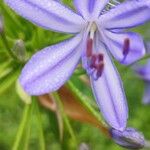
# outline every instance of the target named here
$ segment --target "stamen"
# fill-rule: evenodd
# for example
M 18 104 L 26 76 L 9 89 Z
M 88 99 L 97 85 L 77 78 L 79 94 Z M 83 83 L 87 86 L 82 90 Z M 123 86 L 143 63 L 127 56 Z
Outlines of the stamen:
M 102 54 L 98 54 L 98 62 L 104 61 L 104 55 Z
M 96 62 L 97 56 L 93 54 L 91 58 L 90 68 L 96 68 Z
M 87 46 L 86 53 L 87 57 L 91 57 L 92 55 L 93 43 L 93 39 L 89 38 L 87 42 Z
M 101 77 L 104 69 L 104 63 L 100 63 L 97 67 L 97 75 L 96 73 L 97 77 L 97 78 Z
M 94 39 L 94 36 L 97 29 L 97 26 L 95 22 L 93 22 L 91 26 L 90 33 L 90 38 L 93 39 Z
M 131 39 L 127 38 L 124 40 L 123 51 L 123 55 L 126 56 L 127 56 L 128 52 L 129 54 L 130 46 L 130 40 Z
M 97 29 L 97 26 L 95 22 L 93 22 L 90 26 L 89 36 L 87 40 L 86 51 L 86 57 L 87 65 L 86 69 L 89 75 L 93 77 L 94 80 L 98 80 L 98 78 L 102 75 L 104 68 L 104 55 L 100 53 L 98 53 L 95 51 L 93 51 L 93 42 L 95 37 L 95 33 Z
M 93 73 L 92 75 L 96 81 L 97 79 L 98 81 L 99 76 L 100 78 L 102 74 L 104 69 L 104 55 L 102 54 L 93 54 L 91 57 L 90 61 L 90 65 L 89 66 L 92 71 L 93 69 Z
M 93 42 L 96 30 L 97 30 L 97 27 L 95 23 L 93 22 L 90 26 L 89 37 L 87 41 L 86 53 L 87 57 L 91 57 L 92 56 Z

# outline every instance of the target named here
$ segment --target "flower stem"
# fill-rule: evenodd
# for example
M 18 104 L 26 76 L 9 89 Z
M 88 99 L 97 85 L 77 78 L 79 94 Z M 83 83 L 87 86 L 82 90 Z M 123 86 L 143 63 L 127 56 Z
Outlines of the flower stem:
M 64 116 L 64 121 L 67 127 L 71 137 L 75 143 L 77 143 L 75 135 L 69 120 L 67 116 Z
M 56 92 L 54 92 L 53 95 L 59 108 L 63 118 L 65 124 L 71 137 L 75 144 L 77 143 L 77 141 L 73 130 L 71 126 L 68 118 L 63 109 L 64 109 L 63 106 L 63 105 L 60 98 L 58 93 Z
M 29 141 L 31 128 L 30 122 L 27 126 L 25 139 L 24 142 L 24 150 L 28 150 L 29 148 L 28 149 L 29 143 Z
M 30 115 L 31 105 L 25 105 L 25 106 L 22 119 L 19 127 L 18 132 L 16 136 L 15 142 L 13 146 L 12 150 L 18 150 L 19 145 L 23 135 L 26 125 Z
M 36 111 L 37 119 L 37 124 L 39 132 L 38 131 L 39 137 L 40 150 L 45 150 L 46 149 L 45 146 L 44 133 L 43 134 L 42 120 L 40 110 L 36 99 L 34 99 L 33 103 L 34 103 Z
M 56 113 L 58 124 L 60 137 L 60 141 L 64 140 L 63 139 L 63 134 L 64 130 L 63 132 L 64 128 L 64 123 L 63 118 L 64 120 L 63 116 L 64 118 L 64 110 L 59 96 L 57 92 L 54 92 L 54 93 L 50 95 L 54 98 L 56 106 Z
M 4 45 L 9 55 L 10 56 L 14 59 L 18 59 L 17 58 L 11 50 L 9 46 L 8 42 L 6 38 L 5 33 L 1 33 L 3 34 L 0 34 Z

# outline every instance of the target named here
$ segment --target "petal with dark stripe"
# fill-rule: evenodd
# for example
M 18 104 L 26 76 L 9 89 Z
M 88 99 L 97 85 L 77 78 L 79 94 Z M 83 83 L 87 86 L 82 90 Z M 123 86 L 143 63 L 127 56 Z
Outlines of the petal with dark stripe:
M 20 78 L 20 82 L 23 87 L 28 94 L 33 95 L 40 95 L 58 90 L 69 78 L 72 74 L 80 59 L 82 51 L 80 46 L 81 46 L 82 35 L 80 34 L 75 37 L 69 40 L 63 42 L 56 45 L 51 46 L 44 49 L 35 54 L 25 66 L 22 71 Z
M 101 76 L 98 80 L 94 80 L 91 76 L 91 81 L 93 92 L 97 101 L 97 103 L 101 111 L 103 116 L 106 121 L 111 127 L 116 129 L 120 131 L 123 131 L 126 127 L 127 120 L 128 116 L 128 109 L 127 105 L 126 98 L 123 87 L 122 82 L 120 78 L 119 74 L 106 51 L 104 47 L 99 47 L 100 52 L 104 55 L 104 68 L 103 72 Z
M 106 31 L 104 36 L 103 36 L 105 43 L 112 54 L 120 63 L 127 65 L 132 63 L 140 59 L 144 56 L 146 51 L 145 48 L 144 43 L 142 38 L 139 34 L 131 32 L 127 32 L 121 33 L 116 32 Z
M 74 0 L 74 3 L 77 10 L 85 19 L 91 19 L 95 18 L 97 19 L 101 12 L 104 8 L 108 2 L 110 0 Z
M 129 28 L 141 25 L 150 20 L 150 1 L 148 0 L 129 0 L 127 1 L 126 1 L 117 6 L 106 13 L 99 18 L 99 22 L 101 25 L 102 26 L 107 29 L 122 29 Z

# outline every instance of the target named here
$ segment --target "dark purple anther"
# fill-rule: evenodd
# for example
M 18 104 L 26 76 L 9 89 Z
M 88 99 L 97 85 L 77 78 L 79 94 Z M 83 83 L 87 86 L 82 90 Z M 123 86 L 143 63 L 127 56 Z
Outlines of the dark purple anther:
M 100 62 L 104 61 L 104 55 L 102 54 L 98 54 L 97 58 L 98 56 L 98 62 Z
M 94 72 L 93 72 L 95 77 L 93 78 L 97 80 L 102 74 L 104 69 L 104 55 L 102 54 L 92 54 L 91 58 L 90 59 L 90 67 L 89 65 L 90 69 L 92 69 L 93 70 L 94 68 Z
M 131 39 L 127 38 L 124 40 L 123 51 L 123 55 L 126 56 L 127 56 L 128 52 L 129 54 L 130 46 L 130 40 Z
M 97 65 L 97 74 L 96 75 L 98 79 L 102 74 L 104 69 L 104 63 L 101 63 Z
M 93 39 L 89 38 L 87 41 L 87 46 L 86 53 L 87 57 L 91 57 L 92 55 L 93 43 Z
M 96 68 L 96 65 L 97 55 L 93 54 L 91 57 L 90 69 L 91 68 Z

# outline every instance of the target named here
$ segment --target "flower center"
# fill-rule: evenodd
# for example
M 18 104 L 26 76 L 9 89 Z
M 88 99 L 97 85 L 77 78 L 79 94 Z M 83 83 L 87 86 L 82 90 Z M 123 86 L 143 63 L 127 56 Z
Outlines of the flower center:
M 89 35 L 87 41 L 86 51 L 87 63 L 87 67 L 88 67 L 87 69 L 89 74 L 96 80 L 102 75 L 104 68 L 104 55 L 102 53 L 98 53 L 96 49 L 98 47 L 94 47 L 95 41 L 96 43 L 95 38 L 95 34 L 97 30 L 97 25 L 94 23 L 93 22 L 90 28 Z

